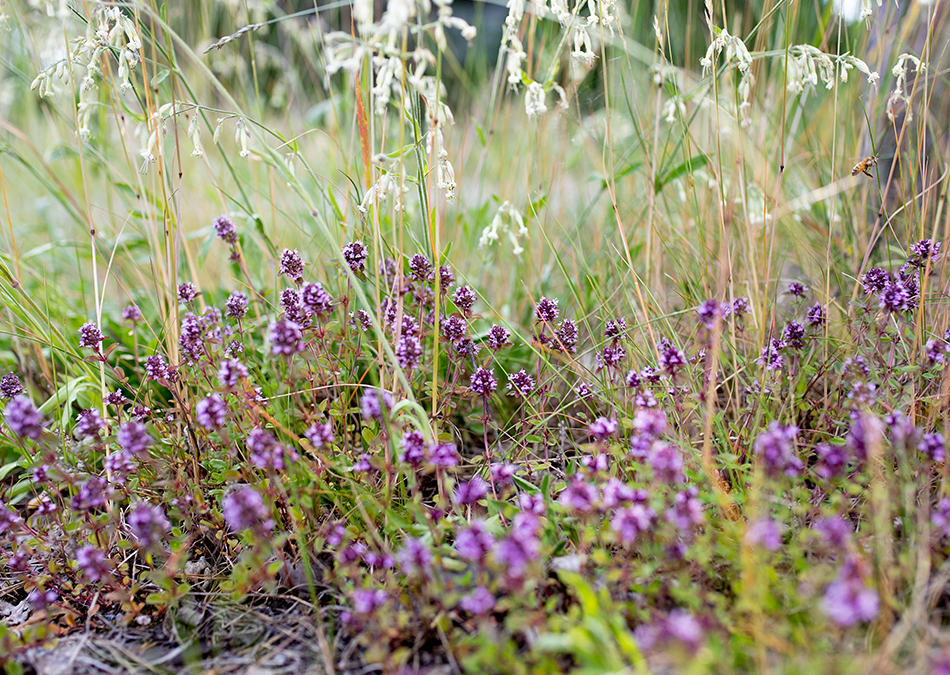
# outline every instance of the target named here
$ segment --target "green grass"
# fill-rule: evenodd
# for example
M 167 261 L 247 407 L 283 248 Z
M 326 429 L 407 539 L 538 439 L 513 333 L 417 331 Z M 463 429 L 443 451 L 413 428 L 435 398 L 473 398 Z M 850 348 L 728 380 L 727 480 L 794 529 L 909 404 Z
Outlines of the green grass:
M 942 672 L 947 543 L 946 462 L 933 450 L 948 432 L 948 272 L 943 258 L 913 252 L 914 242 L 950 240 L 947 194 L 946 22 L 943 7 L 875 5 L 869 19 L 847 23 L 827 4 L 722 2 L 603 5 L 613 21 L 588 24 L 588 5 L 569 6 L 563 18 L 516 15 L 497 71 L 483 29 L 464 55 L 439 50 L 441 23 L 408 2 L 358 31 L 346 5 L 287 10 L 265 3 L 192 2 L 163 5 L 136 0 L 118 8 L 8 3 L 0 57 L 0 254 L 3 321 L 0 358 L 46 421 L 34 434 L 17 417 L 27 399 L 8 401 L 0 448 L 0 545 L 2 598 L 34 608 L 28 626 L 0 626 L 0 662 L 16 673 L 28 648 L 95 623 L 93 593 L 128 623 L 177 616 L 196 594 L 185 563 L 204 558 L 212 572 L 200 591 L 220 603 L 282 602 L 295 569 L 327 664 L 346 658 L 393 672 L 422 665 L 460 672 Z M 323 284 L 335 305 L 313 317 L 292 357 L 274 353 L 273 324 L 301 312 L 280 299 L 303 282 Z M 919 280 L 890 276 L 889 290 L 910 294 L 899 307 L 887 291 L 864 292 L 872 267 L 897 275 L 904 264 Z M 412 276 L 414 254 L 452 268 L 452 288 Z M 394 405 L 378 420 L 361 411 L 361 400 L 375 388 L 392 393 Z M 471 526 L 496 540 L 481 560 L 462 553 Z M 140 501 L 161 507 L 153 542 L 135 522 Z M 306 265 L 299 284 L 279 270 L 283 250 L 298 250 Z M 90 408 L 103 416 L 102 429 L 77 439 L 77 414 Z M 80 346 L 78 331 L 88 321 L 102 328 L 103 353 Z M 132 418 L 144 422 L 152 444 L 138 453 L 127 448 Z M 228 387 L 217 372 L 230 357 L 245 363 L 249 374 Z M 490 368 L 499 386 L 484 396 L 470 388 L 477 367 Z M 591 66 L 570 55 L 583 25 L 596 55 Z M 347 264 L 343 248 L 358 239 L 369 249 L 363 270 Z M 211 308 L 195 358 L 188 359 L 190 325 Z M 225 213 L 237 228 L 234 256 L 213 225 Z M 226 300 L 239 290 L 251 301 L 246 317 L 226 316 Z M 259 518 L 235 515 L 234 495 L 261 500 Z M 644 431 L 651 395 L 665 415 L 664 431 Z M 488 492 L 467 504 L 452 495 L 476 477 Z M 535 389 L 519 398 L 505 387 L 522 368 Z M 222 425 L 204 422 L 211 395 L 227 403 Z M 590 427 L 599 416 L 619 422 L 617 433 L 600 440 Z M 104 555 L 100 575 L 76 557 L 83 545 Z M 848 524 L 846 541 L 821 533 L 823 517 Z M 850 623 L 834 612 L 859 596 L 867 602 Z M 151 378 L 144 364 L 159 354 L 174 374 Z M 542 297 L 560 301 L 557 320 L 537 319 Z M 546 111 L 529 116 L 525 96 L 543 88 Z M 511 330 L 511 346 L 489 348 L 493 325 Z M 629 377 L 653 367 L 667 378 L 630 387 Z M 880 158 L 871 178 L 850 172 L 868 154 Z M 442 331 L 458 320 L 476 355 Z M 478 294 L 471 312 L 453 293 L 465 284 Z M 255 427 L 274 435 L 262 449 L 246 440 Z M 180 304 L 178 286 L 190 280 L 201 294 Z M 83 507 L 99 478 L 114 490 Z M 780 340 L 781 368 L 767 365 L 770 341 Z M 474 610 L 476 588 L 492 594 L 490 609 Z M 577 322 L 578 347 L 571 350 L 563 320 Z M 748 297 L 745 317 L 718 307 Z M 439 462 L 440 443 L 455 446 L 458 460 Z M 144 315 L 134 326 L 121 316 L 131 303 Z M 505 69 L 518 44 L 525 48 L 520 68 Z M 620 335 L 604 334 L 609 320 L 626 319 Z M 605 496 L 622 483 L 631 493 L 618 502 Z M 705 327 L 696 309 L 716 300 Z M 118 31 L 96 42 L 99 23 Z M 817 303 L 826 320 L 805 321 Z M 388 24 L 400 8 L 416 16 Z M 366 330 L 349 316 L 365 310 Z

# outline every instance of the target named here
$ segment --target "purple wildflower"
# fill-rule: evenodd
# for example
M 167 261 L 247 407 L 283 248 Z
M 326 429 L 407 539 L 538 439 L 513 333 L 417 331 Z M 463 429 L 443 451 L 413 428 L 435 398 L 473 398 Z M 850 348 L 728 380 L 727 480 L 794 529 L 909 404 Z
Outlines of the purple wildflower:
M 368 615 L 373 613 L 385 604 L 389 597 L 385 590 L 381 589 L 359 589 L 354 591 L 352 600 L 353 610 L 356 614 Z
M 950 354 L 950 344 L 943 340 L 929 339 L 925 346 L 928 364 L 933 365 L 942 364 L 946 363 L 948 354 Z
M 461 557 L 466 560 L 475 561 L 482 561 L 491 550 L 495 542 L 494 538 L 481 521 L 476 520 L 467 528 L 461 529 L 456 536 L 455 547 Z
M 407 576 L 418 573 L 424 576 L 428 570 L 432 563 L 432 555 L 431 551 L 426 544 L 419 539 L 408 537 L 398 555 L 398 559 L 403 571 Z
M 79 330 L 80 335 L 79 346 L 83 348 L 87 348 L 99 354 L 101 343 L 105 338 L 96 324 L 92 322 L 86 322 Z
M 443 265 L 438 268 L 439 277 L 440 295 L 446 295 L 449 289 L 456 281 L 449 265 Z M 433 282 L 435 281 L 435 272 L 431 272 L 428 281 Z
M 102 479 L 97 476 L 93 476 L 84 483 L 80 485 L 70 504 L 70 508 L 78 513 L 87 513 L 95 509 L 102 508 L 106 502 L 106 497 L 110 492 L 109 486 Z
M 315 449 L 319 449 L 334 442 L 335 438 L 333 430 L 333 425 L 330 420 L 322 424 L 316 423 L 310 426 L 304 433 L 305 437 L 307 438 Z
M 232 246 L 236 244 L 237 240 L 237 236 L 236 227 L 232 220 L 226 215 L 221 215 L 213 221 L 213 226 L 216 232 L 217 236 L 225 242 Z
M 143 423 L 136 421 L 128 421 L 120 425 L 116 433 L 116 439 L 120 447 L 124 450 L 134 455 L 141 455 L 146 453 L 153 440 L 149 434 L 147 428 Z
M 242 363 L 235 359 L 229 359 L 222 362 L 217 374 L 218 379 L 222 387 L 229 389 L 237 387 L 243 379 L 247 378 L 249 374 L 247 367 Z
M 751 304 L 748 297 L 735 298 L 731 307 L 731 312 L 737 320 L 742 318 L 751 311 Z
M 474 305 L 477 296 L 474 290 L 470 286 L 466 285 L 457 288 L 452 297 L 453 302 L 465 318 L 471 318 Z
M 272 433 L 260 428 L 254 428 L 248 433 L 246 444 L 249 451 L 251 462 L 261 470 L 273 470 L 279 472 L 284 470 L 286 466 L 285 457 L 291 461 L 297 460 L 297 453 L 281 445 Z
M 617 510 L 611 522 L 611 529 L 618 534 L 620 541 L 625 545 L 631 545 L 641 534 L 650 531 L 656 516 L 654 510 L 642 504 L 638 503 Z
M 167 364 L 161 355 L 153 355 L 146 358 L 144 366 L 145 373 L 148 380 L 165 381 L 169 380 L 169 369 Z
M 834 623 L 842 627 L 848 627 L 860 622 L 869 622 L 877 616 L 879 609 L 879 597 L 876 591 L 866 586 L 859 561 L 850 557 L 842 566 L 837 579 L 827 587 L 822 602 L 822 609 Z
M 943 463 L 946 458 L 946 448 L 944 435 L 938 432 L 936 433 L 927 433 L 922 436 L 918 446 L 918 449 L 923 456 L 936 463 Z
M 665 483 L 671 484 L 683 481 L 683 472 L 684 462 L 682 454 L 677 447 L 664 441 L 655 441 L 650 446 L 646 459 L 647 464 L 652 468 L 654 475 Z
M 685 353 L 674 345 L 664 337 L 658 346 L 659 350 L 658 364 L 662 370 L 672 377 L 676 375 L 677 371 L 687 364 L 687 359 Z
M 768 345 L 762 348 L 757 363 L 764 366 L 771 371 L 782 369 L 784 363 L 784 359 L 780 351 L 783 345 L 779 340 L 773 338 L 769 341 Z
M 232 531 L 238 532 L 250 529 L 258 530 L 262 532 L 269 531 L 273 528 L 273 521 L 268 518 L 268 512 L 260 493 L 250 487 L 241 487 L 233 491 L 222 500 L 222 512 L 225 522 Z
M 510 332 L 505 328 L 495 323 L 489 331 L 486 341 L 490 349 L 494 352 L 496 352 L 503 348 L 512 344 L 510 338 Z
M 423 349 L 421 341 L 415 335 L 407 334 L 403 334 L 400 338 L 396 346 L 395 353 L 399 367 L 404 371 L 409 372 L 418 368 Z
M 833 479 L 843 475 L 847 465 L 848 459 L 848 454 L 844 446 L 838 445 L 831 445 L 827 443 L 820 443 L 815 449 L 818 456 L 818 461 L 816 465 L 815 471 L 818 476 L 826 480 Z
M 478 367 L 471 378 L 470 390 L 485 397 L 489 396 L 494 392 L 497 387 L 497 381 L 491 370 L 482 367 Z
M 132 454 L 125 450 L 120 450 L 105 456 L 103 463 L 104 468 L 112 483 L 119 485 L 124 485 L 128 476 L 136 470 L 137 464 Z
M 91 545 L 85 545 L 76 550 L 76 562 L 77 566 L 84 574 L 89 581 L 95 583 L 108 576 L 110 572 L 110 567 L 107 563 L 105 553 L 100 549 Z
M 142 318 L 142 314 L 139 308 L 134 304 L 130 304 L 122 309 L 121 314 L 123 321 L 134 324 Z
M 458 465 L 459 457 L 457 449 L 455 445 L 450 443 L 435 443 L 429 448 L 430 464 L 435 467 L 442 468 L 450 468 Z
M 400 456 L 400 461 L 407 463 L 415 469 L 420 468 L 427 458 L 428 450 L 423 434 L 419 431 L 414 429 L 410 429 L 404 433 L 401 442 L 402 452 Z
M 518 396 L 525 398 L 529 396 L 534 390 L 536 386 L 535 379 L 522 368 L 520 371 L 509 377 L 509 382 L 507 386 L 508 390 Z
M 390 410 L 394 404 L 394 400 L 391 394 L 385 391 L 374 389 L 369 389 L 361 396 L 360 405 L 362 417 L 367 420 L 372 419 L 382 421 L 384 412 Z
M 872 268 L 860 277 L 860 282 L 865 293 L 870 294 L 880 293 L 884 288 L 886 284 L 890 281 L 890 277 L 886 271 L 880 268 Z
M 459 607 L 463 610 L 476 615 L 486 614 L 494 608 L 496 599 L 485 587 L 479 586 L 470 593 L 462 597 L 459 602 Z
M 230 294 L 226 302 L 226 312 L 229 317 L 235 319 L 240 320 L 246 315 L 248 308 L 248 299 L 245 293 L 240 291 L 236 291 Z
M 950 536 L 950 498 L 942 498 L 936 505 L 931 518 L 931 522 L 939 532 L 940 536 L 945 537 Z M 0 516 L 0 534 L 3 530 L 2 519 Z
M 27 596 L 27 600 L 36 611 L 47 610 L 48 606 L 58 601 L 59 597 L 56 591 L 52 589 L 43 589 L 38 587 L 31 590 Z
M 911 263 L 918 267 L 925 267 L 928 261 L 935 262 L 939 259 L 940 255 L 941 242 L 934 242 L 929 238 L 918 241 L 910 246 L 912 253 L 915 258 Z
M 94 408 L 89 408 L 81 411 L 77 417 L 77 424 L 73 431 L 79 439 L 91 438 L 98 439 L 100 433 L 105 427 L 105 423 L 99 411 Z
M 198 295 L 198 290 L 196 286 L 193 282 L 188 281 L 180 284 L 177 289 L 177 298 L 179 303 L 184 304 L 188 304 L 194 301 Z
M 594 506 L 599 498 L 597 487 L 591 484 L 578 477 L 574 477 L 568 484 L 559 497 L 559 502 L 571 511 L 582 513 L 588 513 L 594 510 Z
M 40 412 L 36 410 L 29 398 L 24 395 L 20 394 L 11 399 L 4 411 L 5 420 L 9 428 L 15 435 L 35 440 L 39 438 L 43 430 L 44 418 Z
M 494 554 L 496 561 L 506 569 L 506 575 L 510 581 L 521 579 L 527 565 L 537 559 L 540 548 L 540 542 L 536 535 L 540 524 L 534 513 L 521 512 L 514 517 L 510 535 L 496 544 Z
M 278 275 L 286 276 L 298 283 L 301 281 L 305 265 L 297 249 L 292 250 L 284 248 L 279 259 Z
M 756 455 L 761 457 L 764 465 L 769 474 L 774 475 L 781 473 L 791 477 L 799 474 L 804 465 L 802 461 L 795 455 L 795 439 L 798 433 L 798 429 L 795 425 L 784 426 L 773 420 L 767 430 L 760 433 L 754 444 L 754 451 Z
M 408 264 L 409 270 L 407 278 L 415 281 L 424 282 L 428 280 L 430 275 L 433 271 L 433 265 L 423 254 L 415 254 L 410 259 Z
M 456 343 L 465 337 L 467 328 L 465 320 L 458 316 L 450 316 L 442 322 L 442 332 L 444 337 L 452 343 Z
M 604 442 L 616 434 L 619 428 L 619 423 L 615 419 L 603 417 L 598 417 L 594 422 L 589 425 L 589 432 L 598 442 Z
M 25 388 L 17 375 L 11 372 L 0 378 L 0 398 L 7 399 L 11 399 L 25 392 Z
M 903 313 L 914 309 L 914 302 L 912 294 L 905 284 L 896 280 L 892 280 L 887 282 L 879 295 L 879 306 L 889 313 Z
M 821 534 L 826 544 L 837 549 L 846 549 L 850 542 L 853 532 L 852 526 L 844 519 L 838 516 L 821 518 L 814 523 L 813 528 L 815 531 Z
M 800 323 L 795 321 L 790 321 L 783 327 L 782 339 L 782 343 L 785 347 L 796 351 L 804 348 L 805 330 L 804 326 Z
M 558 309 L 559 300 L 555 299 L 550 299 L 546 297 L 541 297 L 536 305 L 535 316 L 538 321 L 553 325 L 559 315 L 559 307 Z
M 693 527 L 700 525 L 705 521 L 701 503 L 698 497 L 699 491 L 695 486 L 691 486 L 685 490 L 677 492 L 674 497 L 673 504 L 665 513 L 666 520 L 672 524 L 684 534 L 689 533 Z
M 199 361 L 203 355 L 204 347 L 203 326 L 201 320 L 192 313 L 187 313 L 181 318 L 179 344 L 181 346 L 182 352 L 190 361 L 195 362 Z
M 770 518 L 763 518 L 749 524 L 745 536 L 745 540 L 748 545 L 755 546 L 761 546 L 765 549 L 773 552 L 779 549 L 781 545 L 781 526 L 774 520 Z
M 597 370 L 601 369 L 605 367 L 612 368 L 619 368 L 621 362 L 626 356 L 626 350 L 619 344 L 613 344 L 607 346 L 599 353 L 595 357 L 597 364 Z
M 559 324 L 555 334 L 555 344 L 557 348 L 567 353 L 572 353 L 576 352 L 579 336 L 579 332 L 576 323 L 572 320 L 566 319 Z M 622 348 L 618 346 L 619 351 L 623 352 Z
M 285 355 L 289 356 L 304 351 L 306 346 L 300 325 L 292 321 L 283 320 L 276 322 L 272 322 L 269 328 L 269 339 L 271 343 L 271 353 L 277 355 Z
M 592 397 L 594 393 L 589 384 L 585 382 L 579 382 L 574 388 L 574 392 L 576 396 L 580 399 L 587 399 Z
M 459 484 L 455 491 L 453 496 L 456 503 L 460 505 L 470 505 L 476 503 L 487 495 L 489 490 L 489 486 L 484 480 L 475 475 L 469 482 Z
M 808 286 L 798 281 L 794 281 L 789 284 L 788 291 L 792 296 L 799 298 L 804 298 L 805 294 L 808 292 L 809 288 Z
M 355 274 L 362 274 L 365 270 L 365 262 L 368 257 L 368 250 L 361 240 L 356 240 L 345 245 L 342 249 L 342 254 L 346 263 Z
M 152 549 L 159 544 L 171 527 L 161 506 L 140 502 L 132 508 L 127 518 L 127 523 L 132 534 L 138 540 L 141 547 L 147 549 Z
M 3 535 L 19 526 L 22 520 L 18 514 L 2 503 L 0 503 L 0 535 Z
M 717 321 L 723 316 L 723 305 L 719 302 L 715 300 L 706 300 L 700 304 L 696 311 L 702 326 L 708 330 L 713 330 Z
M 819 303 L 817 303 L 807 310 L 805 323 L 810 327 L 815 328 L 822 326 L 826 323 L 826 312 L 824 307 Z
M 228 410 L 224 400 L 220 394 L 215 393 L 208 397 L 200 399 L 196 405 L 196 418 L 200 425 L 209 431 L 222 427 L 225 423 Z

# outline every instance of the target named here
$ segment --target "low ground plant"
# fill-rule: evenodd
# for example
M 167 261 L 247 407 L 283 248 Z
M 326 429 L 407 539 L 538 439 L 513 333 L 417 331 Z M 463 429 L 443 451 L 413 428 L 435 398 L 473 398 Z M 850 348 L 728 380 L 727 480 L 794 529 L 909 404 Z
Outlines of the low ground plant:
M 301 656 L 290 667 L 336 672 L 949 672 L 950 641 L 944 621 L 950 545 L 947 449 L 950 347 L 944 242 L 948 237 L 944 7 L 835 3 L 809 10 L 796 3 L 658 3 L 644 27 L 640 5 L 509 2 L 500 46 L 479 42 L 480 21 L 462 19 L 449 2 L 354 2 L 340 19 L 336 5 L 294 12 L 266 3 L 150 3 L 5 3 L 0 176 L 3 200 L 0 474 L 0 661 L 10 674 L 37 667 L 37 655 L 71 636 L 146 635 L 169 646 L 161 657 L 99 656 L 81 667 L 178 672 L 241 667 L 290 663 L 220 639 L 222 609 L 299 627 L 272 639 Z

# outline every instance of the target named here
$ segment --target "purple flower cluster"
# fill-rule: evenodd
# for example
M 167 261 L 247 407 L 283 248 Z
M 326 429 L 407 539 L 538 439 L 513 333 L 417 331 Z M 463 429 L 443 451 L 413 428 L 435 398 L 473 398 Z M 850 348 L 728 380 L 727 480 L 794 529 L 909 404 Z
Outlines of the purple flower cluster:
M 83 348 L 87 348 L 99 354 L 101 347 L 101 343 L 105 338 L 96 324 L 92 322 L 86 322 L 79 330 L 80 335 L 79 346 Z
M 29 398 L 22 394 L 18 394 L 8 403 L 4 411 L 4 417 L 8 427 L 17 436 L 37 441 L 42 433 L 45 420 L 41 413 L 36 410 Z
M 213 226 L 216 232 L 217 236 L 229 245 L 230 251 L 229 259 L 233 261 L 240 257 L 237 248 L 238 241 L 237 228 L 231 219 L 226 215 L 222 215 L 215 219 Z
M 342 249 L 342 253 L 344 260 L 353 272 L 357 274 L 362 274 L 365 270 L 365 263 L 368 257 L 368 250 L 361 240 L 356 240 L 345 245 Z
M 407 373 L 413 371 L 419 367 L 420 359 L 423 349 L 422 343 L 417 336 L 410 334 L 403 334 L 400 338 L 396 345 L 395 352 L 397 362 L 400 368 Z
M 304 351 L 306 347 L 301 326 L 293 321 L 285 320 L 270 323 L 268 338 L 271 344 L 271 353 L 277 355 L 291 356 Z
M 285 248 L 281 253 L 278 266 L 278 276 L 286 276 L 295 282 L 301 283 L 305 264 L 297 249 L 290 250 Z
M 304 435 L 308 439 L 315 449 L 319 449 L 334 442 L 335 439 L 332 422 L 329 421 L 324 423 L 316 423 L 312 425 L 305 431 Z
M 823 611 L 836 624 L 843 627 L 848 627 L 860 622 L 870 622 L 877 616 L 879 609 L 879 597 L 877 592 L 866 585 L 863 567 L 860 561 L 853 557 L 847 559 L 842 566 L 837 579 L 828 586 L 821 603 Z
M 799 429 L 793 425 L 784 426 L 773 420 L 767 430 L 760 433 L 754 444 L 754 452 L 761 459 L 766 470 L 770 475 L 784 474 L 790 477 L 799 475 L 804 465 L 801 459 L 796 455 L 795 442 Z
M 75 434 L 79 439 L 91 438 L 98 439 L 100 433 L 105 427 L 105 423 L 101 415 L 97 409 L 89 408 L 81 411 L 77 417 L 77 423 L 74 429 Z
M 560 313 L 558 306 L 559 300 L 555 299 L 550 299 L 542 296 L 536 304 L 535 313 L 535 317 L 538 321 L 552 325 L 557 319 Z
M 519 372 L 509 376 L 509 381 L 507 387 L 512 393 L 522 398 L 527 398 L 534 390 L 536 386 L 535 379 L 522 368 Z
M 127 452 L 133 455 L 140 456 L 146 454 L 153 441 L 152 437 L 149 435 L 147 427 L 141 422 L 132 420 L 121 424 L 116 433 L 116 439 L 120 447 Z
M 11 399 L 25 392 L 25 388 L 17 375 L 11 372 L 0 378 L 0 398 L 5 399 Z
M 461 313 L 464 318 L 471 318 L 476 298 L 476 293 L 469 285 L 461 286 L 453 293 L 452 300 Z
M 273 529 L 274 522 L 268 516 L 268 511 L 264 503 L 262 495 L 251 487 L 239 487 L 228 494 L 222 501 L 222 515 L 229 528 L 235 532 L 241 532 L 247 530 L 254 530 L 260 533 L 268 532 Z
M 604 442 L 613 436 L 616 435 L 619 429 L 619 424 L 617 420 L 610 418 L 602 417 L 598 417 L 594 422 L 590 424 L 588 430 L 597 442 Z
M 386 391 L 375 389 L 369 389 L 360 397 L 360 406 L 362 417 L 367 420 L 383 420 L 384 412 L 391 410 L 395 402 L 391 394 Z
M 232 389 L 238 386 L 242 380 L 249 377 L 249 372 L 246 366 L 238 360 L 232 358 L 222 361 L 217 374 L 220 385 L 228 389 Z
M 482 367 L 478 367 L 471 377 L 470 390 L 477 394 L 487 397 L 491 395 L 497 388 L 497 381 L 491 370 Z
M 226 312 L 229 317 L 238 320 L 242 319 L 246 315 L 248 308 L 248 299 L 245 293 L 240 291 L 236 291 L 231 293 L 226 302 Z
M 491 533 L 487 530 L 483 522 L 476 520 L 469 527 L 461 529 L 456 535 L 455 548 L 463 559 L 475 562 L 483 561 L 487 556 L 494 546 L 495 540 Z
M 625 545 L 632 545 L 641 535 L 650 531 L 654 523 L 656 515 L 655 511 L 642 503 L 637 503 L 630 506 L 617 509 L 611 523 L 611 529 L 616 532 L 620 541 Z
M 228 411 L 227 405 L 220 394 L 215 393 L 208 397 L 200 399 L 196 405 L 196 419 L 201 426 L 208 431 L 212 431 L 221 427 L 225 424 Z
M 188 281 L 180 284 L 177 289 L 177 298 L 179 303 L 184 304 L 190 304 L 196 299 L 199 293 L 197 287 L 193 282 Z
M 140 546 L 145 549 L 153 549 L 161 542 L 165 535 L 172 528 L 161 506 L 140 502 L 132 508 L 126 520 L 132 534 L 138 541 Z
M 295 461 L 298 456 L 296 452 L 280 444 L 275 436 L 269 431 L 259 428 L 254 428 L 248 434 L 246 442 L 251 462 L 259 469 L 267 471 L 271 470 L 279 472 L 286 468 L 286 460 Z

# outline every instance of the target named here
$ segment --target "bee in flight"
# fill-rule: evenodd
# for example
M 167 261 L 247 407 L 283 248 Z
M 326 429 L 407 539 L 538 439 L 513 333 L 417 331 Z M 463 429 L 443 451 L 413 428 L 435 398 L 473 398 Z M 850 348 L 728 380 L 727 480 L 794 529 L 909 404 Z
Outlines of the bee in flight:
M 872 155 L 862 160 L 852 168 L 851 176 L 855 176 L 859 173 L 863 173 L 869 177 L 873 177 L 869 170 L 877 165 L 878 159 L 876 156 Z

